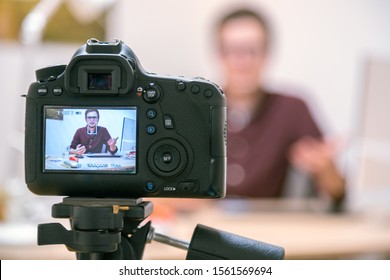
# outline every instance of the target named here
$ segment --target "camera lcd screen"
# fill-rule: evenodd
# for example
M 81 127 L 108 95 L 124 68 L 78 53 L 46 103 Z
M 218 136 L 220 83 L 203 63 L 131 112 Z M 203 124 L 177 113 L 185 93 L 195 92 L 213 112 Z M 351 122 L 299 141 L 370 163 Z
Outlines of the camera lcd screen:
M 112 86 L 112 74 L 110 73 L 88 73 L 88 90 L 111 90 Z
M 137 111 L 136 107 L 93 108 L 87 107 L 72 107 L 44 106 L 44 158 L 43 169 L 45 172 L 58 171 L 62 172 L 111 173 L 117 173 L 136 174 L 137 140 L 136 132 L 137 122 Z

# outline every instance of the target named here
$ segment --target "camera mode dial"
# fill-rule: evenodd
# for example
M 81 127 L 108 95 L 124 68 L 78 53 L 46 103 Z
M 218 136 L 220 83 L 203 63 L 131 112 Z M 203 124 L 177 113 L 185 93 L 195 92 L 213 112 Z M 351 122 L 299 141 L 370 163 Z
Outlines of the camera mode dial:
M 188 155 L 186 150 L 184 146 L 178 141 L 174 139 L 168 138 L 164 138 L 155 142 L 150 148 L 147 155 L 148 161 L 148 165 L 152 172 L 156 175 L 162 177 L 173 177 L 178 175 L 183 172 L 188 162 Z

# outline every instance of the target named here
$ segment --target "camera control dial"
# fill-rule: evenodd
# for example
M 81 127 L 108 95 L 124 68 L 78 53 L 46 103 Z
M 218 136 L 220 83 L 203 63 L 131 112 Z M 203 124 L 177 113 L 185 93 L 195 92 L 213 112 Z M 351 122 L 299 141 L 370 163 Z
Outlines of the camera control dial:
M 156 175 L 162 177 L 173 177 L 178 175 L 183 172 L 187 165 L 188 159 L 188 155 L 186 150 L 184 146 L 178 141 L 174 139 L 168 138 L 164 138 L 155 142 L 150 148 L 147 155 L 148 159 L 148 165 L 152 172 Z

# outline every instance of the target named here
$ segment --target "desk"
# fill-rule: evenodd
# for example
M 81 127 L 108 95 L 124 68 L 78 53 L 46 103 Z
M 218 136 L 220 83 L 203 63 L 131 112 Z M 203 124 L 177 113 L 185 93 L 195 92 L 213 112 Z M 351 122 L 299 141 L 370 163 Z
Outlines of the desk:
M 256 210 L 249 212 L 245 210 L 228 211 L 219 205 L 207 204 L 207 206 L 201 207 L 197 211 L 176 215 L 169 220 L 152 219 L 152 224 L 158 232 L 183 240 L 190 241 L 193 231 L 197 224 L 201 224 L 243 236 L 283 247 L 286 253 L 286 259 L 354 259 L 358 258 L 381 259 L 390 257 L 390 220 L 385 223 L 381 223 L 364 215 L 350 214 L 331 214 L 313 211 L 312 212 L 279 210 L 274 209 L 268 210 Z M 63 245 L 37 246 L 32 244 L 28 245 L 0 245 L 0 259 L 74 259 L 74 253 L 69 253 Z M 144 259 L 185 259 L 186 251 L 153 241 L 145 247 Z M 254 201 L 259 205 L 266 204 L 262 201 Z
M 76 158 L 74 155 L 69 157 L 78 160 L 64 160 L 63 158 L 54 156 L 47 156 L 45 160 L 45 170 L 64 170 L 77 171 L 81 170 L 90 171 L 110 171 L 135 173 L 135 156 L 119 155 L 112 155 L 105 153 L 99 154 L 84 154 L 82 158 Z
M 177 238 L 189 241 L 197 224 L 201 224 L 243 236 L 283 247 L 286 259 L 344 259 L 367 258 L 390 258 L 390 220 L 384 223 L 361 214 L 333 214 L 314 211 L 308 212 L 303 210 L 311 206 L 307 204 L 302 204 L 297 208 L 298 201 L 290 201 L 287 208 L 285 202 L 261 201 L 255 200 L 248 204 L 259 205 L 249 212 L 245 209 L 238 209 L 230 211 L 226 211 L 225 207 L 215 206 L 202 207 L 196 212 L 178 216 L 168 224 L 163 224 L 164 229 L 168 228 L 165 234 Z M 185 259 L 186 251 L 185 251 L 154 242 L 146 247 L 144 259 Z M 266 206 L 273 203 L 278 208 Z M 155 231 L 159 230 L 157 223 Z

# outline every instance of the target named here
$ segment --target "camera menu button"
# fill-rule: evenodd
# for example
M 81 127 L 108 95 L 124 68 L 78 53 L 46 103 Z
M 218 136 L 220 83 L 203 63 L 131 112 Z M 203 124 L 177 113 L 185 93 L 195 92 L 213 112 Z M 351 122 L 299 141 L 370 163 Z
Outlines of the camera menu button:
M 45 85 L 41 85 L 37 90 L 37 93 L 41 96 L 43 96 L 47 94 L 48 93 L 48 89 Z

